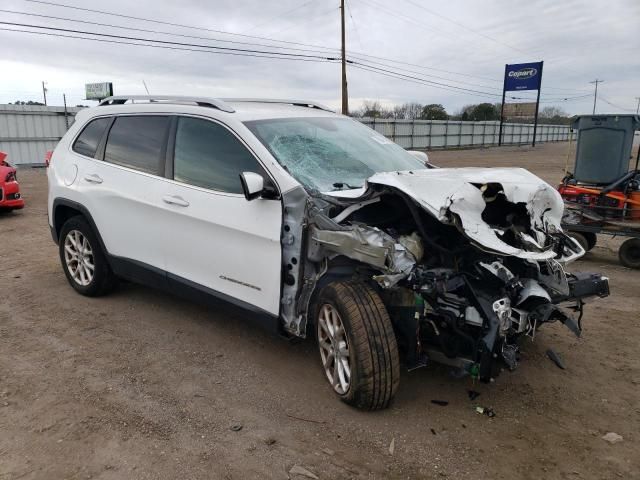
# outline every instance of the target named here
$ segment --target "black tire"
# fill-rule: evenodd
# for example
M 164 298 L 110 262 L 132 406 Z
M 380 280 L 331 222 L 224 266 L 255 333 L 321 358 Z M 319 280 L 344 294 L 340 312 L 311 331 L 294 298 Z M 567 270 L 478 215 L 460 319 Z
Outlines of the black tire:
M 71 218 L 66 221 L 62 227 L 59 239 L 59 255 L 63 270 L 68 281 L 73 288 L 80 294 L 91 297 L 101 296 L 106 294 L 113 290 L 117 282 L 116 278 L 112 271 L 95 233 L 84 217 L 79 215 Z M 65 258 L 65 242 L 70 233 L 76 231 L 80 232 L 88 243 L 92 252 L 92 257 L 94 269 L 92 278 L 86 285 L 82 285 L 75 279 Z
M 640 239 L 636 238 L 631 238 L 623 242 L 619 250 L 619 259 L 622 265 L 626 267 L 636 269 L 640 268 Z
M 320 293 L 315 305 L 315 319 L 316 335 L 322 358 L 320 315 L 325 304 L 338 311 L 348 342 L 350 380 L 348 390 L 341 393 L 334 388 L 335 393 L 346 403 L 361 409 L 374 410 L 386 408 L 394 396 L 399 384 L 400 371 L 398 350 L 396 339 L 388 313 L 380 297 L 373 288 L 360 281 L 337 281 L 327 285 Z M 330 375 L 322 364 L 327 380 Z
M 589 242 L 586 236 L 581 232 L 570 232 L 569 235 L 572 238 L 577 241 L 580 245 L 585 251 L 586 252 L 590 250 L 589 246 Z

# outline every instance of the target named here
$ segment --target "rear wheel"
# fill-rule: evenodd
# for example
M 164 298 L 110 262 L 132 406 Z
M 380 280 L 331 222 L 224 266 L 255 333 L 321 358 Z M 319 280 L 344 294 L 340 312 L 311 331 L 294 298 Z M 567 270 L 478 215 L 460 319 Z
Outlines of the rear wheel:
M 390 319 L 381 298 L 370 286 L 358 281 L 339 281 L 328 284 L 320 293 L 316 306 L 315 325 L 322 366 L 326 377 L 336 394 L 346 403 L 359 408 L 371 410 L 381 409 L 388 406 L 396 391 L 399 383 L 399 362 L 397 345 Z
M 86 296 L 102 296 L 112 290 L 116 282 L 116 278 L 110 267 L 93 230 L 84 217 L 80 216 L 75 216 L 66 221 L 61 230 L 59 242 L 59 253 L 63 269 L 70 284 L 76 291 Z
M 632 238 L 625 241 L 621 246 L 619 250 L 619 259 L 622 265 L 626 267 L 636 269 L 640 268 L 640 239 L 636 238 Z

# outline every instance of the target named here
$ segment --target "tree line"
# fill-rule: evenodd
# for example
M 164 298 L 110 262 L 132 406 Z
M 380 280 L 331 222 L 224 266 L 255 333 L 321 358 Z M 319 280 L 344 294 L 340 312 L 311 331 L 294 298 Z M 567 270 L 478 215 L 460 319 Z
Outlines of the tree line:
M 449 114 L 442 104 L 428 104 L 424 105 L 416 102 L 410 102 L 386 108 L 379 101 L 371 100 L 365 100 L 361 108 L 351 112 L 351 117 L 366 118 L 397 119 L 414 120 L 451 120 L 474 121 L 496 121 L 500 120 L 501 103 L 483 103 L 467 105 L 454 114 Z M 564 110 L 555 106 L 546 106 L 540 110 L 538 118 L 540 124 L 570 124 L 571 118 Z M 505 118 L 505 121 L 513 123 L 532 123 L 534 118 Z M 16 101 L 13 105 L 43 105 L 45 104 L 35 101 Z M 86 105 L 75 105 L 79 107 L 86 107 Z
M 391 107 L 385 107 L 379 101 L 365 100 L 361 108 L 351 112 L 351 116 L 363 118 L 401 119 L 410 120 L 451 120 L 474 121 L 496 121 L 500 120 L 501 103 L 483 103 L 466 105 L 454 114 L 449 114 L 442 104 L 428 104 L 424 105 L 416 102 L 411 102 Z M 548 106 L 540 109 L 538 117 L 539 123 L 548 124 L 570 124 L 571 117 L 559 107 Z M 532 123 L 534 118 L 506 118 L 505 121 L 516 123 Z

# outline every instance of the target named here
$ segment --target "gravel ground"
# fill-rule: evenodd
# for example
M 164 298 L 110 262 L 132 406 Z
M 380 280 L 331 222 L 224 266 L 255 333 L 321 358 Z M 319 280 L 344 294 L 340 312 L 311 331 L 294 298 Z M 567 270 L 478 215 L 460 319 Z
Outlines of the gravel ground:
M 388 410 L 371 413 L 357 411 L 337 401 L 323 377 L 313 342 L 288 342 L 252 328 L 236 310 L 211 310 L 135 284 L 124 284 L 111 296 L 92 300 L 76 294 L 66 282 L 46 223 L 46 179 L 44 169 L 19 172 L 27 208 L 0 217 L 0 479 L 42 479 L 307 478 L 290 472 L 295 464 L 322 478 L 579 479 L 640 478 L 640 373 L 639 342 L 640 274 L 617 264 L 617 242 L 601 238 L 599 245 L 572 269 L 599 271 L 611 278 L 612 296 L 589 304 L 582 338 L 576 339 L 563 325 L 550 325 L 524 346 L 524 361 L 515 373 L 504 372 L 493 385 L 473 385 L 470 379 L 453 379 L 445 367 L 434 366 L 403 374 L 397 397 Z M 547 144 L 532 149 L 512 147 L 430 153 L 433 162 L 442 166 L 523 166 L 555 184 L 561 179 L 567 144 Z M 568 365 L 563 371 L 546 358 L 547 348 L 555 348 Z M 600 438 L 611 431 L 624 437 L 614 445 Z M 494 408 L 494 419 L 475 412 L 476 405 Z M 481 392 L 475 401 L 468 400 L 467 389 Z M 431 403 L 433 399 L 449 401 L 447 407 Z

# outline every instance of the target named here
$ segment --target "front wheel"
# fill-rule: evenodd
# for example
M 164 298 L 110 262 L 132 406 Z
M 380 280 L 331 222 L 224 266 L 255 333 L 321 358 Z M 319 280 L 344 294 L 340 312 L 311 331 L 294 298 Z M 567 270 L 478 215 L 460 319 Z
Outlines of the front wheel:
M 362 282 L 354 281 L 338 281 L 329 284 L 322 290 L 316 303 L 315 323 L 317 340 L 324 372 L 335 393 L 346 403 L 362 409 L 375 410 L 387 407 L 395 394 L 399 383 L 399 358 L 396 340 L 388 313 L 379 295 L 369 286 Z

